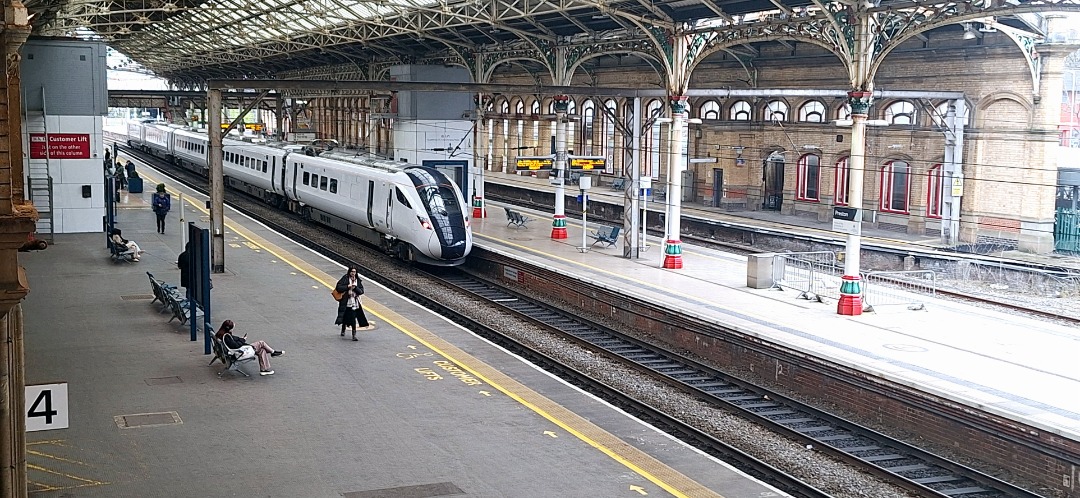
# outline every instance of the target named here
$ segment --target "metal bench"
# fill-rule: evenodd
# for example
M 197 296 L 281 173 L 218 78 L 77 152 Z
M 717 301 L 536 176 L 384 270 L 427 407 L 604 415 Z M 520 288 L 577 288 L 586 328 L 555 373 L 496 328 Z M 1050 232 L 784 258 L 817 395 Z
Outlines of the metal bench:
M 220 340 L 216 337 L 214 329 L 207 324 L 207 333 L 210 334 L 214 356 L 207 366 L 212 366 L 215 361 L 221 361 L 222 364 L 226 365 L 226 369 L 218 373 L 219 376 L 226 371 L 232 370 L 238 372 L 246 377 L 250 377 L 250 375 L 239 367 L 245 363 L 255 360 L 256 356 L 243 357 L 243 352 L 238 349 L 230 349 Z
M 527 223 L 532 219 L 525 216 L 519 212 L 513 210 L 507 207 L 504 207 L 506 214 L 508 222 L 507 227 L 512 225 L 520 227 L 527 228 Z
M 599 243 L 603 243 L 610 247 L 614 246 L 617 242 L 622 228 L 617 226 L 611 227 L 603 226 L 592 233 L 590 237 L 594 239 L 593 245 Z
M 125 246 L 121 246 L 118 244 L 110 242 L 109 245 L 111 254 L 110 255 L 111 260 L 115 263 L 124 262 L 133 262 L 135 255 L 134 251 L 130 250 Z

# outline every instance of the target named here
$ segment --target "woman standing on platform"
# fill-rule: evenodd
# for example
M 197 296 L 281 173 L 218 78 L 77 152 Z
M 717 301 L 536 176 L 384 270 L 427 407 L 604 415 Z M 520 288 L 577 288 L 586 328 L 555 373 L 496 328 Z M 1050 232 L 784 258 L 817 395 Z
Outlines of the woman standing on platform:
M 157 184 L 155 195 L 152 196 L 152 209 L 156 216 L 157 220 L 157 227 L 158 233 L 165 234 L 165 218 L 171 208 L 171 197 L 166 191 L 165 183 Z
M 337 283 L 333 293 L 339 304 L 335 324 L 341 324 L 340 335 L 344 337 L 347 325 L 352 328 L 352 340 L 357 341 L 356 333 L 358 320 L 361 328 L 365 330 L 373 328 L 368 321 L 362 307 L 362 297 L 364 290 L 362 282 L 355 267 L 350 267 L 347 272 Z

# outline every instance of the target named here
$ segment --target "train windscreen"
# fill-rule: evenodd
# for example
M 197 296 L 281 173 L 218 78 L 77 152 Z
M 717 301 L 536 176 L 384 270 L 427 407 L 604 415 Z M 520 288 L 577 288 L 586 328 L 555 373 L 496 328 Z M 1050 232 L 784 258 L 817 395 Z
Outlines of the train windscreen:
M 466 248 L 467 232 L 463 207 L 458 200 L 456 188 L 444 174 L 433 168 L 409 168 L 405 170 L 411 179 L 427 213 L 433 229 L 438 236 L 444 251 L 443 257 L 448 259 L 464 257 Z

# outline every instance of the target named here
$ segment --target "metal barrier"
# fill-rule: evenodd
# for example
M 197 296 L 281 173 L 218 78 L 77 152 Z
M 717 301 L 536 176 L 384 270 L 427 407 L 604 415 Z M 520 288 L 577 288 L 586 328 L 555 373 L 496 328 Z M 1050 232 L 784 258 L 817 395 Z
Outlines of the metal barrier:
M 814 251 L 810 252 L 778 253 L 775 257 L 783 259 L 783 265 L 773 265 L 773 280 L 776 286 L 782 288 L 788 288 L 799 291 L 799 298 L 819 300 L 823 297 L 835 299 L 839 299 L 839 290 L 841 282 L 842 269 L 836 265 L 836 253 L 832 251 Z
M 925 308 L 925 297 L 935 297 L 937 284 L 935 271 L 930 270 L 915 270 L 911 271 L 875 271 L 862 273 L 862 295 L 865 311 L 873 311 L 876 306 L 902 305 L 911 310 L 920 310 Z

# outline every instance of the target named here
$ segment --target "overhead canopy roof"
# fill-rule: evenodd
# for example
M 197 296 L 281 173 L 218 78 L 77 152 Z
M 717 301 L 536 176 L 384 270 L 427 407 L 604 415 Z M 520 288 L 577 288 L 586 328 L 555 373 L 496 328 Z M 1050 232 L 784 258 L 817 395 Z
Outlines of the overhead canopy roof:
M 812 0 L 570 0 L 548 1 L 502 0 L 31 0 L 25 4 L 33 15 L 32 22 L 35 34 L 99 39 L 161 77 L 189 82 L 214 78 L 264 78 L 309 67 L 352 63 L 361 66 L 374 59 L 407 62 L 449 49 L 464 53 L 528 38 L 539 43 L 613 36 L 629 36 L 646 26 L 701 26 L 705 24 L 733 25 L 770 17 L 783 20 L 821 10 Z M 917 8 L 918 1 L 886 0 L 910 8 Z

